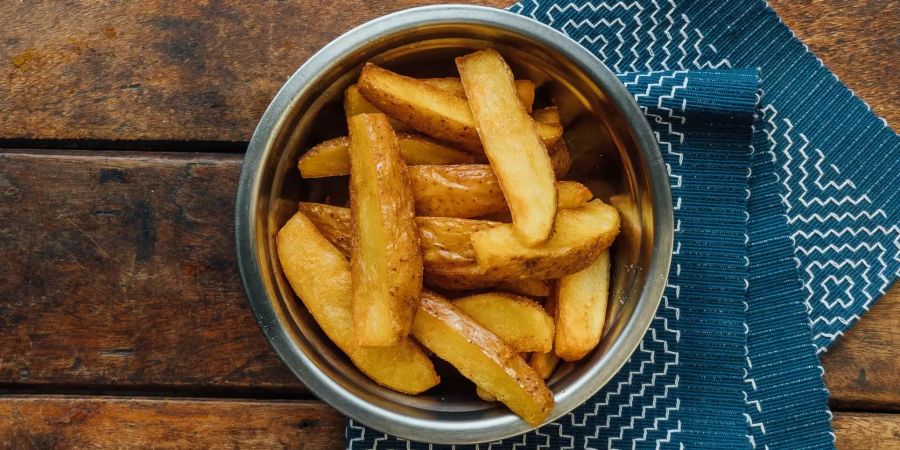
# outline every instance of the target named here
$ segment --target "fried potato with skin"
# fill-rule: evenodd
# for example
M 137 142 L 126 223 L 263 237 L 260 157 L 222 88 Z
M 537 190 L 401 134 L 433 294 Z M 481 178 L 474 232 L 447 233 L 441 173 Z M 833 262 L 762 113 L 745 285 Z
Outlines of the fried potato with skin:
M 553 407 L 553 396 L 541 378 L 508 344 L 437 294 L 427 291 L 423 291 L 411 334 L 424 346 L 459 370 L 461 374 L 506 405 L 530 425 L 537 426 L 546 419 Z
M 369 63 L 363 69 L 357 84 L 363 96 L 377 108 L 392 117 L 405 123 L 416 130 L 440 140 L 457 144 L 464 150 L 477 154 L 485 154 L 475 125 L 475 121 L 467 99 L 417 79 L 403 76 Z M 544 143 L 549 146 L 553 145 L 562 137 L 562 126 L 537 123 L 535 127 Z
M 557 331 L 553 348 L 558 356 L 567 361 L 575 361 L 581 359 L 597 346 L 602 335 L 608 302 L 610 281 L 610 252 L 606 249 L 592 264 L 582 271 L 562 277 L 558 281 L 554 295 L 556 302 L 555 322 Z
M 414 219 L 414 207 L 406 166 L 402 159 L 397 138 L 383 114 L 359 114 L 348 119 L 351 165 L 350 191 L 351 199 L 351 264 L 353 296 L 353 322 L 357 343 L 366 346 L 388 346 L 396 344 L 409 333 L 422 287 L 423 265 L 418 234 Z
M 394 390 L 411 394 L 420 393 L 438 384 L 439 378 L 431 362 L 422 350 L 410 338 L 402 338 L 395 346 L 374 348 L 358 346 L 354 334 L 353 327 L 348 325 L 353 322 L 352 311 L 351 276 L 349 264 L 339 250 L 326 240 L 306 216 L 298 212 L 281 228 L 276 237 L 277 254 L 286 278 L 297 295 L 323 331 L 351 360 L 360 370 L 377 383 Z
M 516 280 L 502 281 L 493 286 L 500 290 L 530 297 L 548 297 L 550 293 L 550 287 L 547 281 L 535 279 L 524 279 L 520 280 Z
M 383 113 L 363 97 L 359 90 L 358 86 L 355 84 L 348 87 L 345 91 L 343 104 L 345 115 L 348 118 L 354 115 L 372 113 Z M 412 129 L 402 122 L 389 118 L 390 123 L 395 132 L 409 131 Z
M 551 159 L 551 164 L 557 179 L 563 178 L 567 175 L 572 163 L 570 155 L 564 139 L 560 139 L 553 147 L 548 148 Z M 560 113 L 557 107 L 553 106 L 536 110 L 531 116 L 536 120 L 547 124 L 556 125 L 560 125 Z
M 325 141 L 316 145 L 306 152 L 299 160 L 298 167 L 303 178 L 316 178 L 346 175 L 350 174 L 349 137 L 344 136 Z M 409 165 L 416 165 L 431 164 L 435 165 L 448 164 L 462 164 L 473 163 L 476 159 L 472 154 L 452 148 L 424 136 L 412 133 L 400 133 L 397 135 L 401 153 L 405 162 Z
M 560 362 L 560 358 L 556 354 L 551 347 L 551 350 L 546 352 L 535 352 L 531 354 L 528 360 L 532 368 L 545 379 L 550 378 Z M 544 303 L 544 308 L 547 314 L 553 317 L 556 311 L 556 298 L 550 295 Z
M 529 80 L 515 80 L 516 90 L 521 103 L 527 112 L 531 113 L 533 104 L 535 97 L 535 85 Z M 465 92 L 461 80 L 456 77 L 449 77 L 445 78 L 430 78 L 422 79 L 424 82 L 453 93 L 461 97 L 465 97 Z M 555 121 L 558 125 L 559 120 Z
M 536 122 L 526 112 L 516 96 L 512 73 L 501 56 L 496 51 L 488 49 L 457 58 L 456 63 L 486 155 L 499 182 L 507 202 L 518 238 L 529 247 L 545 242 L 550 234 L 557 208 L 557 194 L 555 188 L 555 176 L 545 146 L 537 132 Z
M 476 255 L 477 265 L 487 276 L 501 278 L 524 278 L 553 279 L 583 270 L 597 259 L 600 253 L 611 245 L 619 231 L 619 215 L 617 210 L 599 200 L 593 200 L 578 208 L 558 211 L 553 234 L 547 242 L 533 247 L 527 246 L 520 241 L 512 225 L 506 224 L 473 233 L 471 240 Z
M 415 217 L 425 266 L 451 267 L 475 263 L 475 255 L 470 240 L 471 233 L 501 225 L 501 223 L 479 220 L 438 217 Z M 321 231 L 323 235 L 346 255 L 350 255 L 351 218 L 350 209 L 326 204 L 301 202 L 299 207 Z
M 554 336 L 554 322 L 552 317 L 548 315 L 540 304 L 528 298 L 511 294 L 495 292 L 491 292 L 459 298 L 451 303 L 502 339 L 518 352 L 548 352 L 552 348 Z
M 507 202 L 501 189 L 500 183 L 491 166 L 484 164 L 456 164 L 452 165 L 419 165 L 408 168 L 415 201 L 417 214 L 425 216 L 471 218 L 509 211 Z M 566 181 L 555 183 L 558 194 L 559 209 L 577 207 L 591 199 L 590 189 L 576 182 Z

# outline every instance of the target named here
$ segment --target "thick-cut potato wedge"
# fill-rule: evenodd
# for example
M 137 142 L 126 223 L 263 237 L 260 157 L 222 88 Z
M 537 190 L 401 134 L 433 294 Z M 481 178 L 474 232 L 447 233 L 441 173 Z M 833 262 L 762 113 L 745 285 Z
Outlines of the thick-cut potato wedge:
M 576 94 L 567 88 L 560 85 L 554 85 L 550 90 L 550 97 L 552 102 L 559 112 L 560 122 L 564 127 L 568 127 L 578 117 L 588 112 L 587 109 Z
M 306 152 L 299 160 L 298 167 L 303 178 L 315 178 L 346 175 L 350 173 L 349 138 L 345 136 L 329 140 L 316 145 Z M 447 164 L 465 164 L 475 162 L 475 158 L 472 154 L 449 147 L 419 134 L 407 133 L 401 133 L 397 135 L 401 153 L 405 162 L 410 165 L 432 164 L 436 165 Z
M 488 402 L 495 402 L 498 400 L 493 395 L 485 391 L 481 388 L 477 386 L 476 387 L 476 395 L 482 400 Z
M 376 382 L 391 389 L 411 394 L 420 393 L 438 384 L 439 378 L 431 362 L 422 350 L 410 338 L 403 338 L 395 346 L 374 348 L 359 346 L 354 338 L 352 311 L 351 276 L 349 264 L 344 256 L 317 231 L 315 225 L 301 213 L 296 213 L 276 235 L 277 252 L 284 274 L 295 292 L 324 332 L 351 360 L 359 369 Z
M 456 62 L 485 152 L 499 181 L 508 204 L 518 238 L 529 247 L 545 242 L 550 234 L 557 208 L 557 196 L 554 188 L 555 176 L 545 146 L 536 130 L 535 122 L 526 112 L 519 102 L 515 92 L 512 73 L 501 56 L 496 51 L 488 49 L 457 58 Z
M 545 379 L 550 378 L 561 360 L 552 349 L 550 351 L 541 353 L 537 352 L 530 354 L 529 363 L 535 371 Z M 554 318 L 556 311 L 556 296 L 549 296 L 544 304 L 544 308 L 547 314 Z
M 532 108 L 535 97 L 535 85 L 529 80 L 515 80 L 515 84 L 518 97 L 524 108 L 530 113 Z M 450 92 L 465 98 L 465 92 L 461 80 L 455 77 L 448 77 L 446 78 L 434 78 L 422 79 L 422 81 Z M 556 122 L 559 123 L 558 116 Z
M 527 278 L 554 279 L 582 270 L 595 261 L 601 252 L 609 247 L 619 231 L 619 215 L 616 209 L 598 200 L 593 200 L 578 208 L 559 211 L 552 235 L 548 241 L 538 246 L 528 247 L 519 240 L 513 226 L 506 224 L 473 233 L 471 239 L 479 267 L 490 277 L 503 278 Z
M 384 114 L 360 114 L 347 119 L 350 137 L 351 177 L 350 181 L 352 232 L 351 258 L 353 297 L 354 327 L 358 344 L 366 346 L 393 346 L 409 333 L 422 286 L 423 263 L 414 216 L 414 207 L 406 166 L 402 160 L 397 139 Z
M 521 280 L 516 280 L 502 281 L 496 284 L 496 288 L 500 290 L 517 294 L 533 297 L 548 297 L 550 293 L 550 287 L 547 281 L 535 279 L 523 279 Z
M 498 179 L 489 165 L 481 164 L 462 164 L 458 165 L 419 165 L 408 168 L 415 201 L 417 214 L 425 216 L 471 218 L 508 211 L 508 206 Z M 591 199 L 591 191 L 576 181 L 557 182 L 559 209 L 578 207 Z
M 345 115 L 348 118 L 358 114 L 383 113 L 362 96 L 357 85 L 355 84 L 350 86 L 345 90 L 343 103 Z M 389 118 L 390 123 L 395 132 L 411 131 L 410 127 L 404 123 L 395 119 Z
M 560 139 L 553 147 L 548 148 L 551 159 L 551 164 L 557 179 L 560 179 L 566 176 L 572 164 L 570 155 L 564 139 Z M 560 115 L 559 110 L 555 107 L 547 107 L 536 111 L 531 115 L 535 120 L 552 125 L 556 125 L 560 124 Z
M 501 225 L 500 223 L 481 220 L 435 217 L 415 217 L 424 261 L 426 267 L 449 267 L 475 264 L 475 255 L 470 240 L 471 233 Z M 345 255 L 350 256 L 351 217 L 349 209 L 325 204 L 301 202 L 300 211 L 304 212 L 328 240 L 341 250 Z
M 610 276 L 610 252 L 606 249 L 592 264 L 582 271 L 559 278 L 555 292 L 556 306 L 555 320 L 557 332 L 555 337 L 554 348 L 557 356 L 567 361 L 579 360 L 596 347 L 603 332 L 609 294 Z
M 553 396 L 541 378 L 510 346 L 446 300 L 429 291 L 423 291 L 412 331 L 413 336 L 424 346 L 459 370 L 461 374 L 506 405 L 528 423 L 534 426 L 540 425 L 548 416 L 553 406 Z
M 480 324 L 502 339 L 518 352 L 548 352 L 552 348 L 554 336 L 554 319 L 548 315 L 540 304 L 528 298 L 499 292 L 489 292 L 455 299 L 452 304 L 473 318 Z
M 360 93 L 378 109 L 423 133 L 441 140 L 458 144 L 465 150 L 478 154 L 484 153 L 472 112 L 466 99 L 420 80 L 403 76 L 368 63 L 363 69 L 358 82 Z M 537 122 L 534 126 L 546 146 L 553 146 L 562 136 L 562 126 L 550 125 Z
M 532 118 L 536 121 L 552 125 L 560 125 L 560 117 L 558 109 L 552 106 L 536 110 L 532 114 Z

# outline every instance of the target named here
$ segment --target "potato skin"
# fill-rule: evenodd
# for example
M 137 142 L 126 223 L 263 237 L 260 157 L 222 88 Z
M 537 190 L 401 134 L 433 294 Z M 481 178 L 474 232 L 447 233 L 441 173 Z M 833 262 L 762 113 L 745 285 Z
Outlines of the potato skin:
M 404 337 L 393 347 L 361 347 L 356 342 L 352 325 L 352 302 L 350 266 L 344 255 L 321 234 L 311 220 L 299 211 L 281 228 L 276 236 L 276 248 L 281 268 L 294 291 L 323 331 L 351 360 L 362 372 L 379 384 L 397 391 L 413 394 L 420 393 L 438 384 L 439 378 L 431 362 L 419 346 L 410 339 Z
M 413 200 L 406 166 L 401 155 L 397 138 L 384 114 L 360 114 L 349 118 L 351 170 L 350 193 L 352 233 L 351 238 L 351 265 L 353 292 L 354 327 L 358 344 L 368 346 L 386 346 L 393 345 L 407 335 L 411 327 L 422 285 L 423 263 L 414 215 Z
M 562 210 L 558 214 L 553 233 L 549 240 L 543 244 L 532 247 L 526 246 L 518 240 L 515 229 L 509 224 L 474 233 L 471 239 L 478 263 L 468 271 L 478 271 L 483 278 L 502 279 L 527 278 L 554 279 L 582 270 L 596 260 L 600 253 L 610 246 L 619 232 L 619 214 L 615 208 L 598 200 L 594 200 L 576 209 Z
M 541 377 L 530 367 L 514 349 L 442 297 L 426 290 L 422 294 L 412 333 L 415 338 L 438 357 L 445 360 L 458 369 L 462 375 L 471 380 L 489 394 L 506 405 L 524 420 L 534 426 L 541 424 L 551 412 L 554 403 L 553 396 Z

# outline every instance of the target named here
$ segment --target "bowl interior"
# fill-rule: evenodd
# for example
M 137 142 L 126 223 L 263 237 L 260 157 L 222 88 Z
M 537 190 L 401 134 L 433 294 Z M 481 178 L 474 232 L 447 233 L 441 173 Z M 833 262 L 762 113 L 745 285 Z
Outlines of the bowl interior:
M 501 419 L 518 423 L 506 434 L 515 434 L 528 428 L 502 405 L 480 401 L 474 394 L 474 386 L 441 361 L 435 361 L 443 380 L 438 387 L 414 397 L 387 390 L 368 379 L 327 339 L 295 296 L 283 275 L 275 252 L 274 235 L 296 210 L 298 201 L 313 201 L 347 206 L 347 177 L 302 180 L 296 167 L 298 158 L 312 145 L 347 133 L 342 106 L 343 89 L 354 83 L 364 62 L 373 62 L 404 74 L 425 77 L 458 76 L 452 58 L 484 47 L 494 47 L 506 58 L 517 78 L 527 78 L 538 84 L 535 109 L 556 103 L 560 106 L 566 131 L 564 137 L 574 160 L 569 177 L 587 185 L 595 196 L 618 207 L 622 214 L 622 231 L 613 248 L 613 280 L 605 335 L 599 346 L 581 362 L 562 365 L 548 382 L 555 395 L 558 407 L 550 417 L 557 417 L 585 400 L 591 393 L 581 387 L 600 377 L 606 383 L 619 368 L 624 358 L 611 359 L 624 330 L 636 323 L 635 310 L 648 284 L 653 283 L 648 274 L 656 249 L 650 167 L 659 161 L 648 161 L 636 129 L 606 90 L 585 70 L 545 43 L 508 31 L 471 24 L 435 24 L 383 36 L 335 56 L 323 70 L 309 76 L 272 129 L 257 175 L 260 181 L 254 217 L 259 268 L 280 327 L 285 329 L 293 342 L 293 348 L 336 385 L 363 401 L 406 418 L 455 423 L 474 423 Z M 290 367 L 302 377 L 309 368 Z

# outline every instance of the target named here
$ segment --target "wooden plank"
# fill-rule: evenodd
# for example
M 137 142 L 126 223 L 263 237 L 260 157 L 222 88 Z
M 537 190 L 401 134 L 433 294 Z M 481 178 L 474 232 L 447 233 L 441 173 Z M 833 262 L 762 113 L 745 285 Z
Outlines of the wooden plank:
M 897 283 L 881 300 L 822 357 L 825 373 L 826 384 L 831 392 L 830 404 L 836 409 L 867 410 L 891 410 L 900 411 L 900 359 L 897 354 L 900 347 L 900 283 Z
M 315 1 L 253 3 L 236 0 L 173 3 L 165 0 L 118 2 L 83 0 L 68 3 L 30 1 L 0 2 L 0 16 L 9 19 L 0 31 L 4 63 L 0 65 L 0 138 L 19 140 L 157 140 L 248 141 L 260 115 L 283 81 L 314 52 L 351 27 L 387 12 L 438 0 L 393 0 L 385 2 L 342 0 L 324 8 Z M 895 23 L 900 11 L 900 3 L 871 0 L 857 1 L 858 7 L 848 8 L 842 0 L 772 0 L 771 4 L 833 71 L 893 125 L 900 121 L 900 90 L 896 81 L 897 59 L 886 56 L 900 54 L 900 29 Z M 467 1 L 503 6 L 511 2 L 504 0 Z
M 235 155 L 36 151 L 0 153 L 0 257 L 5 267 L 0 273 L 0 369 L 0 384 L 14 387 L 92 385 L 102 388 L 234 389 L 303 395 L 304 389 L 267 345 L 247 306 L 237 274 L 233 253 L 233 198 L 241 160 Z M 896 286 L 823 360 L 834 406 L 861 409 L 891 409 L 900 406 L 900 362 L 895 356 L 900 344 L 900 286 Z
M 345 419 L 323 403 L 293 401 L 215 400 L 85 397 L 24 396 L 26 397 L 0 397 L 0 448 L 30 449 L 77 448 L 139 449 L 146 448 L 285 448 L 319 450 L 343 448 Z
M 78 384 L 125 387 L 154 387 L 206 389 L 245 387 L 303 393 L 303 387 L 283 365 L 263 337 L 245 299 L 235 264 L 233 241 L 233 205 L 240 165 L 239 155 L 218 155 L 91 152 L 89 156 L 79 152 L 0 153 L 0 299 L 0 383 L 21 385 Z
M 342 0 L 325 4 L 314 0 L 251 2 L 236 0 L 192 2 L 173 2 L 166 0 L 127 2 L 84 0 L 63 3 L 31 0 L 0 2 L 0 16 L 5 19 L 0 34 L 2 61 L 0 65 L 0 137 L 10 139 L 173 140 L 248 141 L 256 122 L 279 87 L 309 56 L 347 30 L 370 19 L 405 8 L 439 2 L 435 0 L 395 0 L 374 2 Z M 507 4 L 506 0 L 465 0 L 461 3 Z
M 900 2 L 877 0 L 854 0 L 851 7 L 846 0 L 769 0 L 768 4 L 777 12 L 782 19 L 810 49 L 831 70 L 852 90 L 870 105 L 874 113 L 884 118 L 895 130 L 900 124 L 900 84 L 897 77 L 900 65 L 896 55 L 900 54 L 900 28 L 896 25 L 900 17 Z
M 835 413 L 832 424 L 836 438 L 836 447 L 841 450 L 856 450 L 895 449 L 900 448 L 900 414 Z
M 343 448 L 345 418 L 323 403 L 302 401 L 212 400 L 153 398 L 51 396 L 8 396 L 0 398 L 0 426 L 0 447 L 7 448 L 161 448 L 222 448 L 280 448 L 333 449 Z M 836 413 L 833 422 L 837 445 L 842 450 L 899 448 L 900 444 L 900 414 Z

